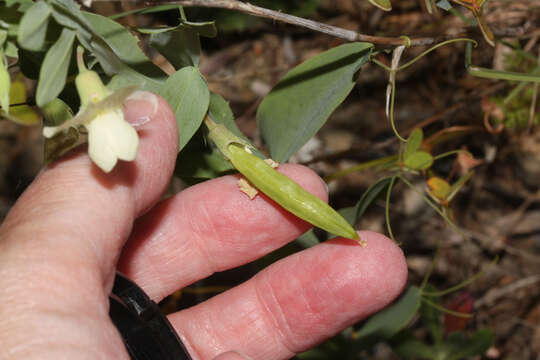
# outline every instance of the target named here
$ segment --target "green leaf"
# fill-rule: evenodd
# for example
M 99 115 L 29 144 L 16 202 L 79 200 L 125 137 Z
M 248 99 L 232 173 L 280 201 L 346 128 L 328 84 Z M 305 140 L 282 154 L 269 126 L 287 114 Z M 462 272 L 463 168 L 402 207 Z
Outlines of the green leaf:
M 18 49 L 16 45 L 12 41 L 8 41 L 6 45 L 5 51 L 5 55 L 9 57 L 18 58 Z
M 119 73 L 122 69 L 126 67 L 101 36 L 95 31 L 93 27 L 80 10 L 78 5 L 71 0 L 51 0 L 50 4 L 52 11 L 52 15 L 56 22 L 65 27 L 72 29 L 76 32 L 78 39 L 85 48 L 97 58 L 106 74 L 111 75 Z
M 168 102 L 175 113 L 178 124 L 179 138 L 179 152 L 185 146 L 200 126 L 209 107 L 210 95 L 206 82 L 196 67 L 184 67 L 176 72 L 168 78 L 161 90 L 160 93 Z
M 405 331 L 392 339 L 391 344 L 393 351 L 398 354 L 400 358 L 407 359 L 412 359 L 416 360 L 421 359 L 429 359 L 438 360 L 447 359 L 444 357 L 438 357 L 436 349 L 432 346 L 430 346 L 418 340 L 409 332 Z
M 320 243 L 313 230 L 314 229 L 310 229 L 310 230 L 306 232 L 296 239 L 295 241 L 299 244 L 304 248 L 308 248 L 316 245 Z
M 378 342 L 388 339 L 394 335 L 408 324 L 417 312 L 420 307 L 421 301 L 421 296 L 420 289 L 415 286 L 411 286 L 408 290 L 406 294 L 401 297 L 396 303 L 372 316 L 366 322 L 356 334 L 357 340 L 360 344 L 362 348 L 367 348 Z
M 192 29 L 192 28 L 180 26 L 170 31 L 163 32 L 152 34 L 150 38 L 150 45 L 155 48 L 177 69 L 178 69 L 188 66 L 198 67 L 201 48 L 198 31 Z
M 404 165 L 408 168 L 414 170 L 424 170 L 430 167 L 433 163 L 433 158 L 431 154 L 424 151 L 417 151 L 408 157 L 404 159 Z
M 178 157 L 176 165 L 175 174 L 185 180 L 192 182 L 194 180 L 211 179 L 233 170 L 232 166 L 222 155 L 218 149 L 210 145 L 200 130 L 188 143 L 181 152 Z M 208 114 L 214 122 L 225 125 L 231 132 L 247 141 L 248 140 L 240 131 L 234 121 L 234 116 L 226 100 L 221 95 L 211 92 L 208 110 Z
M 443 343 L 444 348 L 443 352 L 449 355 L 445 358 L 448 360 L 460 360 L 474 356 L 481 355 L 490 347 L 494 340 L 493 333 L 488 329 L 481 329 L 469 337 L 461 332 L 455 332 L 448 335 L 444 344 Z
M 11 106 L 9 110 L 9 114 L 8 119 L 20 125 L 28 126 L 39 125 L 40 123 L 40 118 L 36 111 L 29 106 L 24 104 L 27 100 L 27 93 L 26 88 L 21 78 L 18 75 L 11 85 L 9 92 L 9 98 Z
M 18 8 L 19 11 L 23 12 L 27 11 L 30 7 L 32 7 L 34 3 L 33 0 L 6 0 L 6 3 L 7 7 L 10 7 L 14 5 L 14 4 L 18 4 L 19 5 Z
M 75 36 L 75 32 L 67 28 L 64 28 L 59 38 L 54 45 L 50 48 L 45 57 L 40 69 L 40 73 L 36 93 L 36 104 L 41 107 L 51 101 L 59 95 L 65 85 L 70 62 L 72 55 L 72 49 Z
M 199 130 L 190 140 L 181 152 L 178 157 L 175 170 L 175 174 L 186 181 L 192 183 L 221 176 L 234 170 L 231 164 L 226 160 L 218 149 L 210 144 L 203 135 L 203 131 Z M 225 125 L 229 130 L 237 136 L 249 142 L 249 141 L 241 132 L 236 125 L 233 114 L 226 100 L 221 95 L 211 92 L 208 114 L 214 122 Z
M 445 180 L 436 176 L 432 176 L 426 181 L 427 187 L 428 185 L 429 192 L 432 196 L 439 200 L 447 200 L 451 190 L 450 184 Z
M 247 141 L 249 140 L 245 136 L 240 130 L 237 126 L 234 119 L 234 115 L 227 101 L 220 95 L 216 93 L 211 93 L 210 97 L 210 101 L 208 111 L 210 118 L 215 122 L 220 124 L 224 124 L 231 132 Z
M 41 50 L 44 48 L 46 36 L 51 10 L 48 4 L 44 1 L 37 1 L 31 8 L 26 11 L 21 20 L 19 27 L 17 40 L 20 46 L 28 50 L 37 51 Z
M 355 223 L 361 218 L 371 203 L 378 198 L 378 197 L 389 185 L 392 180 L 391 176 L 381 179 L 371 186 L 365 191 L 360 199 L 355 206 Z
M 5 30 L 0 29 L 0 52 L 7 39 L 8 34 L 9 33 Z
M 0 28 L 7 30 L 8 36 L 12 37 L 17 35 L 19 23 L 21 18 L 23 14 L 19 11 L 18 11 L 16 6 L 12 5 L 16 2 L 10 2 L 9 4 L 5 4 L 0 1 Z
M 216 178 L 233 169 L 231 164 L 225 159 L 218 150 L 210 146 L 204 138 L 202 131 L 198 131 L 190 140 L 180 153 L 177 158 L 175 171 L 175 175 L 190 183 L 195 183 L 204 180 Z
M 368 0 L 371 4 L 385 11 L 390 11 L 392 10 L 392 6 L 391 5 L 390 0 Z
M 122 25 L 110 19 L 97 14 L 82 12 L 85 17 L 95 30 L 95 32 L 103 38 L 107 44 L 123 63 L 127 65 L 134 70 L 154 80 L 165 81 L 167 77 L 166 74 L 147 57 L 138 45 L 139 39 L 134 36 Z
M 403 156 L 405 160 L 406 159 L 419 150 L 422 144 L 423 140 L 423 133 L 421 128 L 415 128 L 411 133 L 407 140 L 407 141 Z
M 79 6 L 70 0 L 51 0 L 52 16 L 60 24 L 76 31 L 78 40 L 99 62 L 106 74 L 114 76 L 107 86 L 113 90 L 132 85 L 136 85 L 145 90 L 158 92 L 164 81 L 165 75 L 147 60 L 140 50 L 134 49 L 137 44 L 136 39 L 127 35 L 126 30 L 121 25 L 97 15 L 88 15 L 88 17 L 80 11 Z M 129 67 L 129 62 L 136 68 Z
M 426 326 L 430 333 L 433 340 L 438 347 L 442 341 L 443 337 L 443 331 L 442 322 L 440 318 L 441 313 L 437 308 L 423 301 L 420 310 L 420 315 L 422 323 Z M 430 302 L 440 305 L 439 297 L 429 297 Z M 431 292 L 436 290 L 433 286 L 427 285 L 425 291 Z
M 272 158 L 279 162 L 283 162 L 302 147 L 320 128 L 326 121 L 331 114 L 347 96 L 355 85 L 355 75 L 361 67 L 369 58 L 373 45 L 368 43 L 350 43 L 334 48 L 304 62 L 289 72 L 262 101 L 257 113 L 258 124 L 263 137 L 268 145 Z
M 71 109 L 65 102 L 58 98 L 56 98 L 41 108 L 44 119 L 43 121 L 45 126 L 58 126 L 62 124 L 73 117 L 73 113 Z

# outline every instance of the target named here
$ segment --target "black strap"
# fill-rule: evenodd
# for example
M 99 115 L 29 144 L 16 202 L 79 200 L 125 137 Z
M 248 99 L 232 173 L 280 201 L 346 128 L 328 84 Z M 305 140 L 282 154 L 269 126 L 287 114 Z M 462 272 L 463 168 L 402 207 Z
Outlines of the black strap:
M 141 288 L 122 274 L 117 272 L 112 292 L 109 298 L 110 302 L 110 308 L 109 315 L 120 333 L 130 356 L 134 360 L 192 360 L 189 354 L 170 323 L 162 313 L 157 304 L 151 300 Z

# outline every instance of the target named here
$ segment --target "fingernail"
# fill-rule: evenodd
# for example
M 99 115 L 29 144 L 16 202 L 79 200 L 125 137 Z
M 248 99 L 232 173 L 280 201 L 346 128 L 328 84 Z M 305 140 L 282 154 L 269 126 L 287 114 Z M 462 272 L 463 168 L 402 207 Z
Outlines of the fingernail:
M 214 358 L 213 360 L 250 360 L 252 359 L 245 355 L 235 351 L 228 351 L 230 352 L 223 353 Z
M 136 128 L 141 126 L 149 122 L 158 110 L 158 97 L 154 94 L 150 92 L 137 90 L 126 99 L 126 120 Z

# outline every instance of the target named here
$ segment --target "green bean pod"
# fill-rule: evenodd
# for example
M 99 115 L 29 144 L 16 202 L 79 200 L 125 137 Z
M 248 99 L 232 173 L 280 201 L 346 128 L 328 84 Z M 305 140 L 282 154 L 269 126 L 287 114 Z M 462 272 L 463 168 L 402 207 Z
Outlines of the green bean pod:
M 247 151 L 244 145 L 236 143 L 230 143 L 227 147 L 229 160 L 236 169 L 255 187 L 270 198 L 275 201 L 288 211 L 300 218 L 320 228 L 336 235 L 351 239 L 358 240 L 359 236 L 347 221 L 336 211 L 325 202 L 305 190 L 296 183 L 286 176 L 278 172 L 263 160 Z

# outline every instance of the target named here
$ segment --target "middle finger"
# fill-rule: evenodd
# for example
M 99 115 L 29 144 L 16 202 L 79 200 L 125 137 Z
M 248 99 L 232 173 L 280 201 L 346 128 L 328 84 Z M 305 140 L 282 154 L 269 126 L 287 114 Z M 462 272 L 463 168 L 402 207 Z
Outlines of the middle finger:
M 119 269 L 142 287 L 153 300 L 158 301 L 178 289 L 209 276 L 215 272 L 239 266 L 254 260 L 290 242 L 309 229 L 310 225 L 286 211 L 269 198 L 261 194 L 251 200 L 237 188 L 237 176 L 226 176 L 196 185 L 161 203 L 136 223 L 132 235 L 120 259 Z M 323 182 L 311 169 L 297 165 L 283 164 L 279 167 L 279 171 L 290 177 L 305 189 L 326 201 L 327 193 Z

